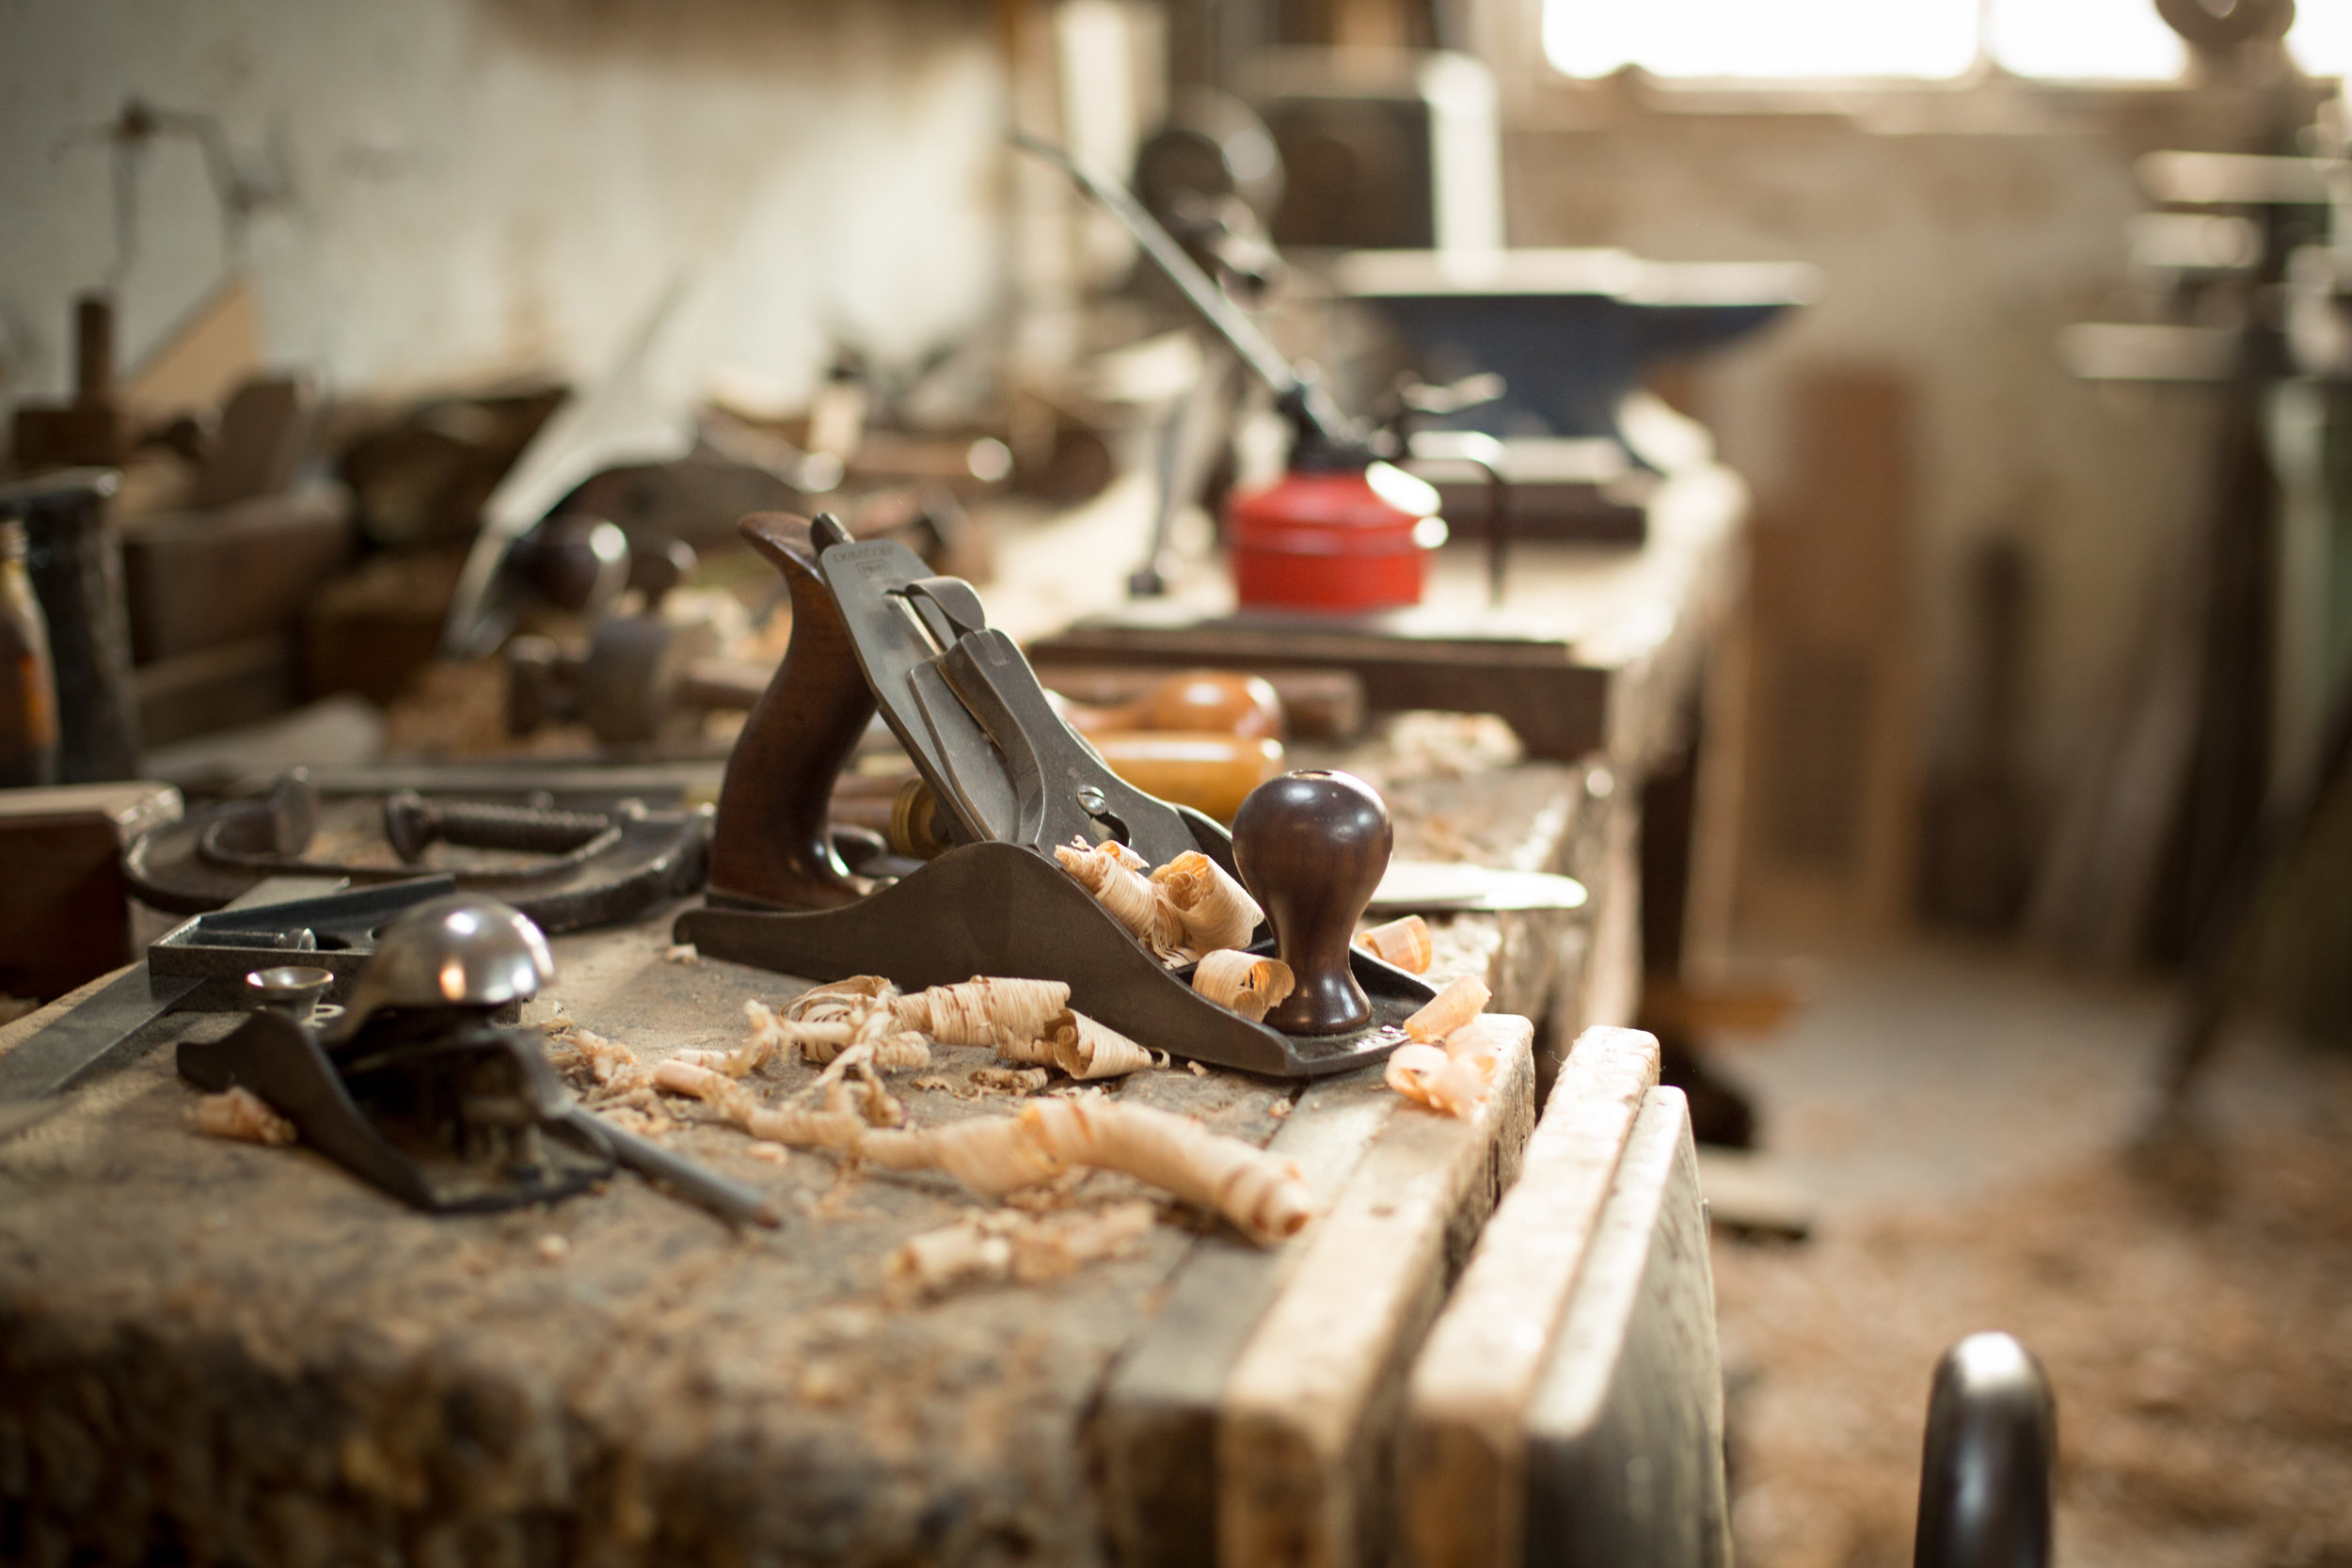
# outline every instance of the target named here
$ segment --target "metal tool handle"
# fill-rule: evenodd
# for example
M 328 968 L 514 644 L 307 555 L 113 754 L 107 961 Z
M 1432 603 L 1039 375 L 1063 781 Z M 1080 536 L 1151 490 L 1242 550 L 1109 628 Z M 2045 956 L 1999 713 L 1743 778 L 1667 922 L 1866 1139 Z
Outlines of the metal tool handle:
M 781 1225 L 781 1212 L 772 1199 L 759 1190 L 712 1171 L 649 1140 L 625 1131 L 586 1109 L 575 1106 L 565 1113 L 564 1120 L 609 1146 L 619 1163 L 672 1191 L 676 1196 L 704 1208 L 724 1219 L 773 1228 Z
M 2036 1357 L 2019 1341 L 2007 1334 L 1980 1333 L 1963 1339 L 1947 1352 L 1937 1367 L 1926 1431 L 1914 1568 L 2044 1568 L 2051 1561 L 2053 1474 L 2057 1447 L 2055 1401 L 2046 1374 Z

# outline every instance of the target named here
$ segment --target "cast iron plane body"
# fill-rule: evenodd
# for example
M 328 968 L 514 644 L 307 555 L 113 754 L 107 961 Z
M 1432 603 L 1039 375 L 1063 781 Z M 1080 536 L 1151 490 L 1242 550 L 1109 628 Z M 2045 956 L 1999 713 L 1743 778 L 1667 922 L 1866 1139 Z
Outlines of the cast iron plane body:
M 784 665 L 754 711 L 730 759 L 717 816 L 707 905 L 680 914 L 674 934 L 709 956 L 825 981 L 871 972 L 911 989 L 993 975 L 1064 980 L 1073 1006 L 1149 1047 L 1216 1065 L 1278 1077 L 1315 1077 L 1374 1063 L 1405 1040 L 1401 1022 L 1434 994 L 1422 981 L 1357 950 L 1349 961 L 1374 1006 L 1369 1026 L 1335 1037 L 1294 1036 L 1241 1017 L 1191 990 L 1188 971 L 1166 968 L 1055 862 L 1055 846 L 1118 838 L 1155 866 L 1195 849 L 1234 873 L 1231 836 L 1208 816 L 1149 796 L 1121 781 L 1054 709 L 1025 657 L 1006 634 L 988 626 L 977 594 L 961 579 L 933 577 L 916 555 L 892 541 L 855 542 L 829 516 L 813 523 L 760 514 L 743 520 L 744 537 L 783 573 L 793 595 L 794 633 Z M 895 863 L 896 877 L 853 878 L 834 848 L 824 815 L 833 782 L 877 708 L 934 796 L 949 849 L 929 862 Z M 1273 938 L 1262 926 L 1252 950 L 1273 953 Z

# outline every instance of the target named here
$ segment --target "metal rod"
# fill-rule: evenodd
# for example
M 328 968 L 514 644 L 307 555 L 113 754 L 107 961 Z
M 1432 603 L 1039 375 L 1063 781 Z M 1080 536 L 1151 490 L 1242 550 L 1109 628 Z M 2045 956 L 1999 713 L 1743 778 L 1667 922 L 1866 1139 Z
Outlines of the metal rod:
M 1320 385 L 1303 379 L 1263 332 L 1200 267 L 1139 201 L 1117 179 L 1087 169 L 1061 149 L 1016 130 L 1009 137 L 1015 146 L 1059 166 L 1090 197 L 1111 213 L 1215 331 L 1224 338 L 1253 373 L 1320 434 L 1335 441 L 1346 438 L 1347 420 Z
M 721 1175 L 697 1163 L 618 1127 L 581 1106 L 565 1112 L 565 1121 L 609 1142 L 620 1163 L 681 1199 L 695 1204 L 723 1218 L 774 1228 L 781 1225 L 782 1214 L 773 1199 L 754 1187 Z

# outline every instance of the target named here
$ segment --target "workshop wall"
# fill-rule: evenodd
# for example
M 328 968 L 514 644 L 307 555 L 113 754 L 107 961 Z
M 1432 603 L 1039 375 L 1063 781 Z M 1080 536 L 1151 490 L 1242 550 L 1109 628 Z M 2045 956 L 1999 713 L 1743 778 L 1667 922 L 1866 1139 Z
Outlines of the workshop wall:
M 1901 596 L 1918 671 L 1919 711 L 1911 725 L 1921 768 L 1931 775 L 1963 741 L 1969 671 L 1965 576 L 1974 545 L 2001 533 L 2023 541 L 2033 597 L 2021 758 L 2031 787 L 2047 802 L 2088 758 L 2136 657 L 2154 576 L 2208 493 L 2216 399 L 2208 390 L 2096 388 L 2071 378 L 2057 351 L 2058 331 L 2076 320 L 2126 319 L 2123 221 L 2150 205 L 2133 180 L 2133 159 L 2153 147 L 2216 145 L 2215 105 L 2169 93 L 2120 112 L 2053 112 L 2024 103 L 1979 112 L 1984 126 L 1899 135 L 1841 113 L 1608 113 L 1603 125 L 1518 131 L 1509 142 L 1513 244 L 1617 245 L 1663 260 L 1808 260 L 1825 274 L 1820 303 L 1703 372 L 1699 394 L 1727 458 L 1756 484 L 1763 527 L 1789 517 L 1807 489 L 1794 467 L 1799 387 L 1828 366 L 1891 373 L 1909 384 L 1912 513 Z
M 831 357 L 829 333 L 892 359 L 953 338 L 986 312 L 999 290 L 1004 74 L 987 8 L 932 0 L 764 5 L 753 0 L 213 0 L 199 7 L 110 0 L 0 0 L 0 402 L 65 392 L 70 372 L 69 302 L 76 292 L 118 278 L 129 365 L 241 261 L 255 279 L 269 353 L 346 386 L 396 388 L 538 367 L 591 375 L 611 362 L 675 277 L 692 283 L 675 356 L 699 365 L 722 359 L 803 386 Z M 103 127 L 135 96 L 159 108 L 217 117 L 240 191 L 225 214 L 193 140 L 157 139 L 135 172 L 131 243 L 119 245 Z

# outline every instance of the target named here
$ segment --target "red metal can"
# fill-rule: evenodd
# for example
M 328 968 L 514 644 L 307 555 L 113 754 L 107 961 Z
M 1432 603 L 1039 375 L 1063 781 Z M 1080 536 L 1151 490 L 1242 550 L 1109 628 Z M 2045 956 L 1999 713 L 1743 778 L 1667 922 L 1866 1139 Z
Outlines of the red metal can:
M 1238 602 L 1242 607 L 1356 611 L 1392 609 L 1420 603 L 1425 574 L 1425 516 L 1389 501 L 1376 491 L 1361 467 L 1336 471 L 1293 471 L 1268 486 L 1234 495 L 1228 506 L 1228 535 Z

